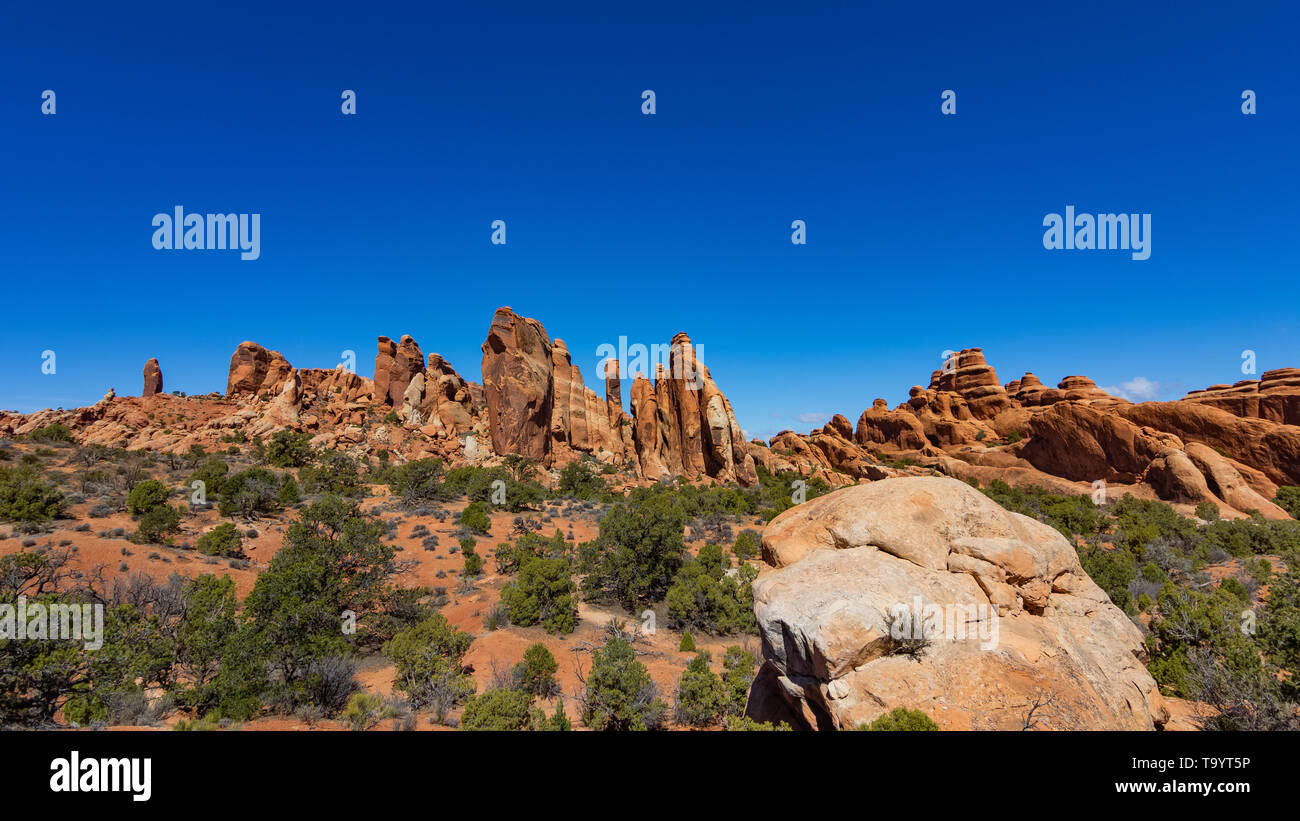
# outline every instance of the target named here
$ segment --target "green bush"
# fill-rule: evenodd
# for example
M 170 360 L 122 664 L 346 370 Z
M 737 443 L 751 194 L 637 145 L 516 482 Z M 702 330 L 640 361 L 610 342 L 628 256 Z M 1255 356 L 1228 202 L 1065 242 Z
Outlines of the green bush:
M 743 530 L 736 537 L 732 552 L 740 561 L 747 561 L 758 556 L 761 548 L 761 540 L 759 534 L 752 530 Z
M 1280 486 L 1277 491 L 1273 501 L 1280 507 L 1287 511 L 1293 518 L 1300 519 L 1300 486 Z
M 70 428 L 60 423 L 54 423 L 34 430 L 29 434 L 29 438 L 38 441 L 50 443 L 75 443 L 75 438 Z
M 435 614 L 420 623 L 397 634 L 383 646 L 383 652 L 396 666 L 395 688 L 404 693 L 415 707 L 432 707 L 441 719 L 452 706 L 463 701 L 476 690 L 474 680 L 463 672 L 463 658 L 473 640 L 469 634 L 456 628 L 441 614 Z
M 559 685 L 554 675 L 558 670 L 558 664 L 553 655 L 543 643 L 533 643 L 525 652 L 523 659 L 514 669 L 514 676 L 518 688 L 537 697 L 545 698 L 559 693 Z
M 475 501 L 468 504 L 459 516 L 459 522 L 462 527 L 471 532 L 483 535 L 489 534 L 491 524 L 490 519 L 484 507 L 483 503 Z
M 689 627 L 715 635 L 724 635 L 741 632 L 757 634 L 758 626 L 753 611 L 752 583 L 759 571 L 750 564 L 743 565 L 733 576 L 727 572 L 727 561 L 720 547 L 708 543 L 700 549 L 699 557 L 686 560 L 667 593 L 666 600 L 670 626 L 675 629 Z
M 45 480 L 37 466 L 25 464 L 14 468 L 0 467 L 0 518 L 13 521 L 30 522 L 42 522 L 58 517 L 66 510 L 67 502 L 62 492 L 53 484 Z
M 327 451 L 319 457 L 316 465 L 301 468 L 299 475 L 304 489 L 311 493 L 328 493 L 346 497 L 359 497 L 365 494 L 359 471 L 360 467 L 356 460 L 346 454 L 334 451 Z
M 452 497 L 452 493 L 443 483 L 444 467 L 441 459 L 433 458 L 424 458 L 395 467 L 388 473 L 388 483 L 393 494 L 408 508 L 432 504 L 448 500 Z
M 141 482 L 132 489 L 128 497 L 128 512 L 134 515 L 143 515 L 154 509 L 165 505 L 170 494 L 168 486 L 157 480 L 150 479 Z
M 467 731 L 508 731 L 525 729 L 529 726 L 532 696 L 525 691 L 509 689 L 493 689 L 477 696 L 471 696 L 467 699 L 460 721 L 460 729 Z
M 286 430 L 277 430 L 265 446 L 264 453 L 266 462 L 277 467 L 302 467 L 311 463 L 313 455 L 310 443 L 312 435 L 305 433 L 297 433 Z
M 744 713 L 748 699 L 749 691 L 756 676 L 757 660 L 754 654 L 738 646 L 733 645 L 726 648 L 723 660 L 723 679 L 725 696 L 724 713 L 728 716 L 738 716 Z
M 1068 496 L 1051 493 L 1040 488 L 1014 488 L 1000 480 L 995 480 L 982 492 L 1007 509 L 1049 524 L 1067 537 L 1078 535 L 1090 535 L 1100 532 L 1106 523 L 1106 516 L 1087 495 Z
M 940 728 L 929 716 L 922 711 L 899 707 L 867 724 L 861 725 L 856 729 L 870 731 L 936 731 Z
M 634 492 L 627 501 L 613 506 L 600 521 L 598 538 L 584 548 L 582 558 L 587 574 L 582 587 L 584 596 L 590 601 L 613 600 L 631 612 L 645 605 L 663 600 L 684 560 L 685 552 L 683 537 L 688 514 L 673 496 L 661 493 L 641 494 Z
M 592 730 L 639 731 L 660 729 L 668 707 L 658 697 L 658 688 L 645 667 L 636 659 L 634 650 L 625 640 L 612 638 L 593 654 L 593 664 L 586 681 L 582 713 L 583 722 Z
M 348 701 L 343 716 L 346 725 L 353 731 L 363 731 L 374 727 L 381 719 L 383 704 L 383 698 L 377 694 L 363 692 L 359 692 L 352 695 Z
M 222 483 L 218 509 L 222 516 L 232 517 L 238 515 L 248 518 L 268 514 L 279 509 L 280 481 L 276 475 L 267 469 L 259 467 L 254 467 L 233 474 Z
M 691 661 L 680 677 L 676 693 L 675 718 L 679 723 L 695 727 L 706 727 L 720 722 L 727 702 L 727 696 L 721 679 L 710 669 L 708 652 L 700 652 Z
M 214 458 L 207 461 L 189 476 L 185 483 L 191 487 L 194 481 L 203 481 L 205 494 L 209 500 L 214 500 L 220 497 L 221 487 L 229 473 L 229 467 L 225 461 Z
M 567 465 L 561 472 L 557 488 L 557 496 L 564 498 L 573 498 L 581 500 L 599 501 L 607 498 L 609 494 L 606 482 L 590 463 L 584 460 L 578 460 Z
M 206 555 L 230 557 L 237 557 L 242 555 L 242 533 L 234 524 L 227 522 L 219 525 L 199 538 L 197 544 L 197 549 Z
M 180 512 L 175 508 L 163 504 L 163 506 L 150 508 L 140 519 L 137 532 L 134 540 L 143 543 L 164 543 L 170 534 L 179 532 L 181 517 Z
M 577 588 L 572 579 L 570 567 L 565 559 L 530 556 L 523 562 L 516 580 L 503 587 L 500 597 L 511 623 L 523 627 L 541 624 L 547 632 L 564 634 L 572 632 L 577 627 L 578 611 L 575 598 Z

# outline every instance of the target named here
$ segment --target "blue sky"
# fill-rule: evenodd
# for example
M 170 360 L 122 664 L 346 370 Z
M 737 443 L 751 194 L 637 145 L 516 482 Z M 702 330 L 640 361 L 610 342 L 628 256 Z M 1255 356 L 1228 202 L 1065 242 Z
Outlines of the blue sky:
M 1293 41 L 1300 19 L 1282 3 L 1144 11 L 1132 3 L 998 4 L 616 4 L 308 5 L 270 13 L 242 3 L 140 5 L 129 18 L 107 4 L 12 4 L 0 13 L 0 228 L 6 321 L 0 325 L 0 407 L 23 410 L 94 403 L 108 387 L 135 395 L 147 357 L 161 360 L 167 390 L 223 391 L 229 353 L 245 338 L 281 351 L 298 367 L 332 367 L 349 348 L 370 375 L 376 336 L 409 334 L 475 381 L 492 310 L 509 304 L 566 341 L 593 388 L 600 344 L 667 342 L 678 330 L 690 333 L 751 436 L 811 428 L 836 411 L 855 418 L 876 396 L 897 404 L 938 365 L 943 350 L 981 345 L 1004 383 L 1031 369 L 1047 383 L 1081 372 L 1107 387 L 1143 378 L 1157 399 L 1240 378 L 1242 350 L 1256 351 L 1259 370 L 1299 364 L 1300 94 Z M 261 259 L 241 262 L 237 252 L 154 250 L 152 216 L 178 205 L 195 212 L 261 213 Z M 1123 251 L 1045 251 L 1042 218 L 1070 204 L 1082 212 L 1151 213 L 1152 257 L 1136 262 Z M 340 113 L 342 89 L 357 91 L 357 115 Z M 957 115 L 940 114 L 942 90 L 957 91 Z M 807 221 L 808 244 L 790 244 L 793 219 Z M 491 222 L 507 221 L 507 245 L 491 245 Z M 1241 114 L 1242 90 L 1257 92 L 1258 114 Z M 41 115 L 42 90 L 57 92 L 57 114 Z M 642 90 L 657 92 L 657 114 L 641 114 Z M 57 373 L 41 374 L 43 350 L 56 351 Z

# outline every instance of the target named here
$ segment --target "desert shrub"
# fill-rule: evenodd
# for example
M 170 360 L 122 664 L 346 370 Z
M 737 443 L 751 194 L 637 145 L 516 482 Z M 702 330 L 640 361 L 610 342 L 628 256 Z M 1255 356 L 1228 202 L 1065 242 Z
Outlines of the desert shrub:
M 560 558 L 566 555 L 569 546 L 558 529 L 552 538 L 547 538 L 534 533 L 523 533 L 512 543 L 503 543 L 496 549 L 495 556 L 497 572 L 504 574 L 517 572 L 524 561 L 530 558 Z
M 678 682 L 675 704 L 675 718 L 679 723 L 695 727 L 707 727 L 721 720 L 727 699 L 722 680 L 710 669 L 708 652 L 700 652 L 689 663 Z
M 723 635 L 741 632 L 757 634 L 758 626 L 753 611 L 752 583 L 759 571 L 751 565 L 743 565 L 733 575 L 727 572 L 725 555 L 717 545 L 708 544 L 702 547 L 697 558 L 687 558 L 667 593 L 666 599 L 670 626 L 676 629 L 689 627 L 715 635 Z
M 587 572 L 582 588 L 587 600 L 613 600 L 631 612 L 642 605 L 662 601 L 684 560 L 683 532 L 687 518 L 686 512 L 671 496 L 662 493 L 634 494 L 627 501 L 613 506 L 600 521 L 599 536 L 580 551 L 582 563 Z
M 593 665 L 586 679 L 581 713 L 584 724 L 593 730 L 636 731 L 660 729 L 668 708 L 658 696 L 658 687 L 643 664 L 637 661 L 632 646 L 620 638 L 611 638 L 593 654 Z
M 127 502 L 128 512 L 134 515 L 143 515 L 154 509 L 165 505 L 169 494 L 169 488 L 160 481 L 151 479 L 139 483 L 129 493 Z
M 1006 509 L 1028 516 L 1050 525 L 1066 536 L 1094 534 L 1100 532 L 1106 521 L 1106 516 L 1087 495 L 1069 496 L 1051 493 L 1040 488 L 1014 488 L 1000 480 L 994 480 L 983 492 Z
M 404 693 L 415 707 L 433 707 L 440 721 L 452 706 L 461 702 L 475 691 L 474 679 L 463 672 L 463 658 L 473 640 L 469 634 L 452 626 L 442 614 L 437 614 L 397 634 L 383 646 L 383 652 L 396 666 L 395 688 Z
M 494 483 L 500 481 L 504 483 L 505 496 L 503 508 L 514 513 L 537 506 L 543 501 L 545 494 L 543 488 L 534 481 L 520 481 L 505 467 L 498 466 L 489 468 L 474 466 L 465 466 L 447 471 L 444 483 L 447 492 L 454 496 L 462 496 L 472 501 L 496 504 Z
M 481 575 L 484 561 L 481 555 L 475 552 L 472 540 L 467 540 L 470 542 L 466 548 L 465 542 L 462 542 L 463 556 L 463 570 L 462 577 L 466 579 L 474 579 Z
M 244 555 L 241 549 L 242 543 L 242 535 L 233 523 L 226 522 L 219 525 L 199 538 L 197 544 L 197 549 L 206 555 L 230 557 L 238 557 Z
M 393 468 L 388 474 L 388 482 L 394 496 L 398 497 L 403 505 L 409 508 L 440 502 L 452 498 L 452 493 L 443 484 L 444 467 L 442 460 L 435 458 L 418 459 Z
M 936 731 L 940 728 L 927 714 L 922 711 L 899 707 L 867 724 L 859 725 L 858 730 L 873 731 Z
M 1274 502 L 1280 507 L 1287 511 L 1293 518 L 1300 519 L 1300 486 L 1280 486 L 1275 495 Z
M 214 458 L 206 461 L 186 479 L 186 485 L 191 487 L 194 481 L 203 481 L 205 494 L 210 501 L 219 498 L 222 485 L 229 473 L 229 467 L 226 462 Z
M 533 709 L 530 720 L 530 729 L 537 731 L 571 731 L 572 725 L 564 711 L 563 699 L 559 699 L 554 712 L 549 717 L 540 709 Z
M 27 522 L 43 522 L 60 516 L 67 508 L 67 501 L 63 493 L 52 483 L 44 479 L 38 467 L 30 464 L 24 464 L 13 468 L 0 466 L 0 518 L 12 521 Z
M 460 721 L 460 729 L 468 731 L 508 731 L 525 729 L 529 725 L 532 696 L 526 691 L 502 688 L 489 690 L 482 694 L 468 697 Z
M 175 652 L 177 664 L 184 681 L 175 685 L 172 694 L 178 704 L 195 715 L 203 715 L 215 707 L 220 695 L 215 685 L 216 678 L 238 626 L 236 615 L 237 602 L 234 583 L 228 575 L 218 578 L 211 574 L 203 574 L 188 582 L 182 592 L 182 613 L 175 637 Z
M 347 497 L 358 497 L 365 494 L 359 471 L 360 467 L 356 460 L 344 453 L 333 451 L 327 451 L 319 457 L 316 465 L 302 468 L 299 473 L 303 489 L 310 493 L 327 493 Z
M 570 463 L 561 471 L 556 493 L 559 497 L 596 501 L 605 500 L 609 494 L 606 482 L 587 460 L 579 460 Z
M 692 635 L 689 631 L 685 631 L 679 643 L 679 652 L 695 652 L 697 648 Z
M 294 505 L 301 501 L 301 495 L 299 487 L 292 474 L 287 472 L 282 477 L 279 490 L 277 494 L 277 503 L 282 506 L 286 507 Z
M 471 532 L 486 535 L 490 532 L 490 520 L 484 507 L 481 502 L 470 502 L 460 514 L 459 522 L 462 527 Z
M 264 450 L 265 461 L 275 467 L 302 467 L 311 463 L 313 455 L 310 443 L 312 435 L 305 433 L 298 433 L 286 430 L 278 430 L 272 434 L 270 440 L 266 442 Z
M 179 510 L 167 505 L 150 508 L 140 519 L 137 532 L 132 540 L 142 543 L 160 543 L 165 542 L 168 536 L 173 533 L 179 532 L 181 517 Z
M 576 628 L 578 612 L 575 599 L 577 591 L 568 562 L 562 558 L 544 558 L 529 556 L 519 570 L 518 578 L 504 587 L 501 593 L 501 602 L 506 608 L 509 620 L 513 624 L 524 627 L 541 624 L 548 633 L 570 633 Z
M 1084 570 L 1093 581 L 1106 592 L 1115 605 L 1126 611 L 1132 610 L 1134 603 L 1128 589 L 1137 576 L 1136 562 L 1132 554 L 1126 550 L 1105 547 L 1099 544 L 1091 544 L 1080 550 L 1079 557 Z
M 370 729 L 378 724 L 382 716 L 383 698 L 377 694 L 365 692 L 359 692 L 353 694 L 348 700 L 343 716 L 345 722 L 350 730 L 357 731 L 362 731 Z
M 75 438 L 70 428 L 60 423 L 54 423 L 34 430 L 28 436 L 33 440 L 42 442 L 71 444 L 75 442 Z
M 553 655 L 544 644 L 534 643 L 525 650 L 523 660 L 514 667 L 513 674 L 517 688 L 538 697 L 546 698 L 558 694 L 560 688 L 554 674 L 558 671 L 558 664 Z
M 268 514 L 280 508 L 278 499 L 280 483 L 276 475 L 267 469 L 259 467 L 253 467 L 246 470 L 234 473 L 221 484 L 219 511 L 223 516 L 232 517 L 238 515 L 247 518 Z
M 738 646 L 733 645 L 726 648 L 723 660 L 723 680 L 725 699 L 723 709 L 724 714 L 728 716 L 738 716 L 744 713 L 750 689 L 756 675 L 757 659 L 753 653 Z
M 289 525 L 282 545 L 245 600 L 245 613 L 275 680 L 274 701 L 290 709 L 310 700 L 310 675 L 313 664 L 327 658 L 345 656 L 366 646 L 376 646 L 428 612 L 415 603 L 427 590 L 396 588 L 391 579 L 397 568 L 392 547 L 382 542 L 383 524 L 361 512 L 354 501 L 328 495 L 302 511 L 298 520 Z M 355 631 L 342 631 L 341 613 L 355 613 Z
M 761 541 L 759 534 L 752 530 L 744 530 L 737 535 L 733 546 L 733 553 L 740 561 L 746 561 L 754 558 L 760 553 Z
M 1249 602 L 1242 585 L 1234 579 L 1228 579 L 1216 589 L 1207 591 L 1180 587 L 1169 581 L 1160 590 L 1147 644 L 1151 657 L 1148 668 L 1163 692 L 1185 698 L 1197 698 L 1197 684 L 1192 662 L 1194 652 L 1209 652 L 1225 660 L 1235 673 L 1262 674 L 1260 657 L 1251 640 L 1241 631 L 1241 614 Z
M 1196 505 L 1195 510 L 1196 517 L 1208 522 L 1217 521 L 1220 517 L 1220 511 L 1219 506 L 1211 502 L 1201 502 Z

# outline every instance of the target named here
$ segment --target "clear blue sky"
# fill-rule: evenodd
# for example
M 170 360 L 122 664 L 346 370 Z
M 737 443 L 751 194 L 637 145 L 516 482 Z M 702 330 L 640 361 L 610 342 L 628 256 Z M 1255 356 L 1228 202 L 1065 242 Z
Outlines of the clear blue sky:
M 349 348 L 370 376 L 376 336 L 409 334 L 477 382 L 482 344 L 494 308 L 509 304 L 567 342 L 592 387 L 600 343 L 667 342 L 676 331 L 690 332 L 750 435 L 809 429 L 834 411 L 855 417 L 878 396 L 896 405 L 939 364 L 942 350 L 982 345 L 1004 383 L 1030 369 L 1048 383 L 1082 372 L 1106 387 L 1145 378 L 1158 399 L 1241 377 L 1241 350 L 1255 349 L 1260 369 L 1300 364 L 1300 148 L 1300 85 L 1295 44 L 1300 18 L 1282 2 L 1143 11 L 1138 3 L 900 4 L 652 4 L 305 4 L 295 11 L 264 11 L 243 2 L 139 5 L 128 15 L 111 4 L 10 3 L 0 15 L 0 231 L 6 311 L 0 329 L 0 408 L 89 405 L 108 389 L 138 394 L 144 360 L 159 358 L 168 390 L 223 391 L 229 353 L 245 338 L 281 351 L 298 367 L 332 367 Z M 261 259 L 245 263 L 233 252 L 154 250 L 152 217 L 179 204 L 191 211 L 261 213 Z M 1152 258 L 1134 262 L 1125 252 L 1044 250 L 1042 218 L 1070 204 L 1082 212 L 1152 213 Z M 790 244 L 791 220 L 807 221 L 808 245 Z M 342 89 L 358 92 L 357 116 L 340 113 Z M 942 90 L 957 91 L 957 115 L 940 115 Z M 508 245 L 490 244 L 490 223 L 506 220 Z M 1242 90 L 1258 93 L 1258 115 L 1240 113 Z M 56 90 L 57 114 L 41 115 L 42 90 Z M 641 114 L 642 90 L 657 92 L 657 114 Z M 43 350 L 57 352 L 57 374 L 41 374 Z

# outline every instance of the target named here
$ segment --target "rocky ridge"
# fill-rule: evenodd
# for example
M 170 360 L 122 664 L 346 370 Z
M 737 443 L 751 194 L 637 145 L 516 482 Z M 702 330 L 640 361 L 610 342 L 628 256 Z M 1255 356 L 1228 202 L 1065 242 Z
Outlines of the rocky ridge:
M 685 333 L 675 334 L 654 373 L 621 374 L 616 359 L 600 363 L 604 396 L 589 388 L 564 341 L 551 338 L 542 323 L 505 307 L 496 310 L 482 346 L 481 383 L 469 381 L 438 353 L 424 354 L 412 336 L 378 337 L 373 375 L 367 378 L 340 366 L 330 369 L 296 368 L 280 353 L 248 340 L 239 344 L 229 360 L 226 394 L 183 398 L 165 394 L 157 358 L 146 362 L 142 397 L 108 397 L 87 408 L 0 414 L 0 435 L 19 435 L 54 422 L 66 423 L 80 442 L 165 451 L 220 447 L 222 442 L 288 429 L 312 434 L 315 445 L 366 455 L 384 449 L 400 460 L 437 456 L 455 464 L 490 463 L 512 453 L 527 456 L 552 469 L 589 457 L 648 482 L 681 476 L 691 481 L 753 484 L 760 469 L 774 474 L 789 470 L 840 488 L 901 473 L 941 473 L 955 478 L 1047 487 L 1057 492 L 1093 493 L 1103 482 L 1108 493 L 1131 493 L 1187 506 L 1212 502 L 1227 516 L 1286 517 L 1271 501 L 1279 485 L 1300 483 L 1300 368 L 1268 370 L 1261 378 L 1192 392 L 1179 401 L 1134 403 L 1108 394 L 1085 376 L 1069 375 L 1050 388 L 1031 372 L 1004 385 L 979 347 L 954 352 L 896 408 L 878 398 L 852 422 L 841 413 L 807 434 L 784 429 L 766 441 L 746 439 L 729 400 Z M 629 408 L 623 408 L 624 382 L 628 382 Z

